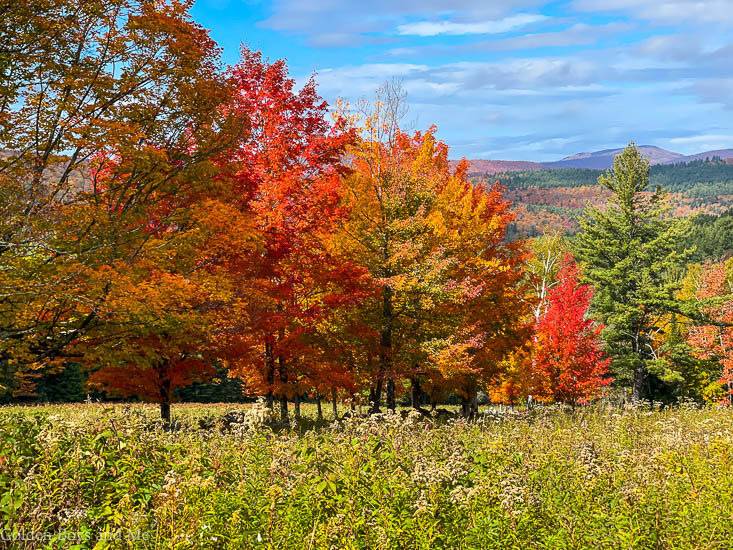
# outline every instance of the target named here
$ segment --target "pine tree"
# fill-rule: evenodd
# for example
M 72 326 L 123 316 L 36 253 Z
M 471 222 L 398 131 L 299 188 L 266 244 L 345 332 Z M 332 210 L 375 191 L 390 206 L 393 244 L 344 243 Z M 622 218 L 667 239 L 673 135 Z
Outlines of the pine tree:
M 655 360 L 654 335 L 660 329 L 660 320 L 669 312 L 675 310 L 674 295 L 677 283 L 673 275 L 684 261 L 686 254 L 678 251 L 679 243 L 687 229 L 688 222 L 667 217 L 666 193 L 659 187 L 652 192 L 646 191 L 649 180 L 649 164 L 633 142 L 614 160 L 614 168 L 599 177 L 599 184 L 612 193 L 604 210 L 588 206 L 581 222 L 582 233 L 578 237 L 578 256 L 586 265 L 586 278 L 596 289 L 592 307 L 606 327 L 603 334 L 612 362 L 611 369 L 617 379 L 631 381 L 633 403 L 642 399 L 648 371 L 648 362 Z

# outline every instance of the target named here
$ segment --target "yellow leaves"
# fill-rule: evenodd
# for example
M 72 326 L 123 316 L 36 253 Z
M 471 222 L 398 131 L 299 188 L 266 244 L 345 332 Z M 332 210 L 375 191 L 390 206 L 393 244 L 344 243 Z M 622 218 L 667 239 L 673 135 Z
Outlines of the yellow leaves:
M 432 132 L 426 132 L 418 153 L 413 163 L 413 174 L 420 174 L 424 169 L 429 169 L 434 162 L 435 144 L 435 138 Z
M 247 215 L 240 209 L 231 204 L 216 200 L 206 200 L 195 205 L 192 209 L 192 216 L 196 223 L 198 238 L 198 245 L 207 255 L 222 254 L 227 254 L 244 256 L 253 252 L 262 245 L 262 234 L 258 231 L 252 216 Z
M 703 273 L 703 267 L 700 263 L 688 265 L 687 272 L 682 281 L 679 291 L 677 291 L 676 298 L 682 300 L 690 300 L 696 297 L 701 285 L 701 277 Z
M 400 348 L 391 359 L 395 369 L 420 367 L 431 384 L 456 388 L 473 383 L 485 373 L 497 370 L 496 364 L 510 349 L 523 341 L 527 308 L 521 299 L 523 293 L 521 264 L 523 253 L 518 245 L 504 246 L 505 229 L 512 216 L 499 188 L 475 188 L 465 178 L 467 163 L 462 163 L 451 173 L 447 146 L 436 139 L 434 127 L 425 132 L 405 133 L 396 126 L 394 106 L 378 102 L 360 128 L 361 139 L 350 153 L 351 173 L 345 178 L 351 215 L 341 234 L 333 239 L 361 265 L 368 268 L 375 281 L 389 295 L 394 318 L 390 317 L 394 341 L 400 341 Z M 372 305 L 375 312 L 381 311 L 383 296 L 378 296 Z M 371 329 L 378 333 L 385 319 L 377 319 Z
M 110 308 L 115 308 L 118 313 L 124 311 L 126 315 L 140 315 L 154 320 L 162 315 L 185 311 L 193 307 L 200 297 L 200 289 L 180 274 L 161 272 L 153 272 L 147 278 L 137 281 L 129 280 L 119 280 L 111 295 L 109 302 Z

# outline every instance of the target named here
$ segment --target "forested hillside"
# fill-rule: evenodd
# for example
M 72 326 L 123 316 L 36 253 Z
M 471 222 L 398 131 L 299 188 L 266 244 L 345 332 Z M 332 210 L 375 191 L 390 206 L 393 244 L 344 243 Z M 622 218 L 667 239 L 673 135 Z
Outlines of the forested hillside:
M 549 170 L 516 171 L 493 175 L 474 176 L 473 181 L 480 184 L 497 181 L 506 188 L 506 196 L 513 202 L 517 217 L 509 232 L 513 237 L 536 236 L 548 230 L 559 230 L 573 233 L 579 229 L 578 218 L 587 204 L 601 204 L 607 195 L 597 181 L 603 171 L 580 168 L 558 168 Z M 651 166 L 647 191 L 652 192 L 658 185 L 669 192 L 672 211 L 675 216 L 685 217 L 697 214 L 718 215 L 733 207 L 733 165 L 725 159 L 714 158 L 676 164 L 659 164 Z
M 733 252 L 733 209 L 729 209 L 720 215 L 698 214 L 691 217 L 691 230 L 685 240 L 684 246 L 689 249 L 696 247 L 691 256 L 691 260 L 697 262 L 703 262 L 707 260 L 731 256 Z

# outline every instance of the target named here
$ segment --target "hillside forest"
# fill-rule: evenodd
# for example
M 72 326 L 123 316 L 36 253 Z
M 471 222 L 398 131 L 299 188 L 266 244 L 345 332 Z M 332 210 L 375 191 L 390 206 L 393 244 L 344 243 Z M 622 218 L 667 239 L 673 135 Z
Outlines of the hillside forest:
M 473 170 L 469 171 L 471 182 L 482 184 L 497 181 L 505 188 L 505 197 L 512 201 L 517 218 L 509 227 L 510 238 L 535 237 L 549 231 L 558 231 L 570 234 L 577 232 L 580 226 L 579 221 L 588 202 L 598 206 L 604 204 L 609 192 L 597 183 L 603 171 L 583 168 L 553 168 L 555 169 L 511 171 L 495 174 L 484 174 Z M 657 164 L 650 167 L 648 192 L 660 186 L 669 193 L 671 214 L 677 217 L 690 217 L 695 225 L 708 227 L 708 237 L 698 233 L 687 238 L 687 244 L 698 248 L 692 257 L 697 261 L 725 254 L 723 242 L 730 242 L 731 232 L 712 231 L 712 226 L 720 216 L 728 217 L 733 206 L 733 163 L 730 159 L 712 158 L 676 164 Z M 713 255 L 711 248 L 719 252 Z
M 0 388 L 3 401 L 133 399 L 160 404 L 161 417 L 170 420 L 170 405 L 179 400 L 232 400 L 259 397 L 286 418 L 305 401 L 364 406 L 375 412 L 406 402 L 421 410 L 453 399 L 467 417 L 476 414 L 479 398 L 499 403 L 556 402 L 578 406 L 595 400 L 730 403 L 733 398 L 733 213 L 733 167 L 720 159 L 652 168 L 632 142 L 608 172 L 572 169 L 469 176 L 469 162 L 452 163 L 434 125 L 414 132 L 401 127 L 408 101 L 398 83 L 383 84 L 372 99 L 329 105 L 319 96 L 315 77 L 298 87 L 284 62 L 242 45 L 239 63 L 226 67 L 216 42 L 189 16 L 190 1 L 36 0 L 3 4 L 0 55 Z

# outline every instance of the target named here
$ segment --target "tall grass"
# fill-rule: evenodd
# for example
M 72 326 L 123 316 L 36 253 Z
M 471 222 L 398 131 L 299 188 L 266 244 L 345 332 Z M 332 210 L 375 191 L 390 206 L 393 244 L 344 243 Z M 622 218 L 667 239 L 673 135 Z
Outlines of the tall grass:
M 291 427 L 268 427 L 267 411 L 255 405 L 233 425 L 222 421 L 226 406 L 178 408 L 179 425 L 171 431 L 155 419 L 155 410 L 140 407 L 104 407 L 100 404 L 0 411 L 0 520 L 4 544 L 14 548 L 363 548 L 367 549 L 508 548 L 721 548 L 733 548 L 733 414 L 725 409 L 643 411 L 555 410 L 487 414 L 477 421 L 425 419 L 417 413 L 348 418 L 338 422 L 316 422 L 311 418 Z

